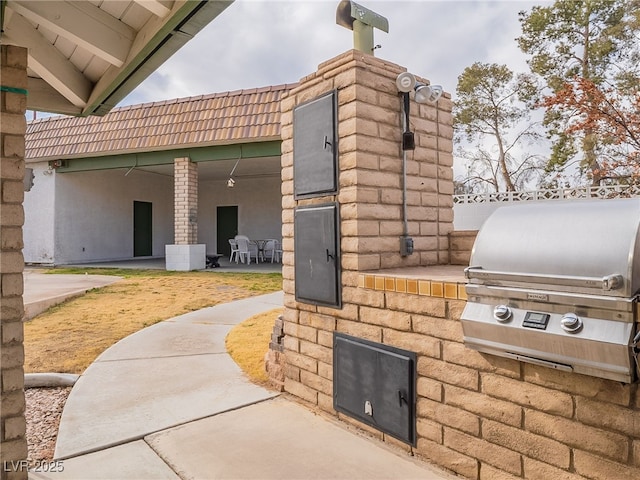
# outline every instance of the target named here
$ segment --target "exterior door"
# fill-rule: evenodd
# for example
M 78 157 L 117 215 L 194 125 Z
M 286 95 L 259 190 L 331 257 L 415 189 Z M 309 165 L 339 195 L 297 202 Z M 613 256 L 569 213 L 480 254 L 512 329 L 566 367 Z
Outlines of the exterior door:
M 139 201 L 134 201 L 133 229 L 134 235 L 134 257 L 141 256 L 152 256 L 152 203 Z
M 226 256 L 230 256 L 230 246 L 227 240 L 234 238 L 238 233 L 238 206 L 217 206 L 216 235 L 217 253 Z

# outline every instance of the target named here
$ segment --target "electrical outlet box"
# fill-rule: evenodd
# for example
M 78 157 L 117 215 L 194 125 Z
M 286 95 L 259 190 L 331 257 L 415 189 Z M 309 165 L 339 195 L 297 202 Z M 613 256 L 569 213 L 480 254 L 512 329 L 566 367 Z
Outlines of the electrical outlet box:
M 400 236 L 400 250 L 401 256 L 408 256 L 412 254 L 414 250 L 414 246 L 413 239 L 410 237 L 406 236 L 402 236 L 401 238 Z
M 408 132 L 403 132 L 402 145 L 402 149 L 405 150 L 414 150 L 415 148 L 415 140 L 414 133 L 410 131 L 406 131 Z

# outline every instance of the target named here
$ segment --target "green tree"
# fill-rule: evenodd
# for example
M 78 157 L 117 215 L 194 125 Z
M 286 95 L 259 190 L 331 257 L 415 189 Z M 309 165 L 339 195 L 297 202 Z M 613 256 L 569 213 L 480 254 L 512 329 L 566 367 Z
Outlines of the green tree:
M 601 184 L 603 169 L 598 160 L 605 146 L 595 131 L 589 128 L 576 129 L 571 127 L 582 120 L 579 112 L 572 108 L 558 108 L 563 102 L 554 101 L 559 92 L 566 91 L 567 84 L 575 84 L 581 79 L 587 80 L 597 87 L 608 85 L 620 91 L 638 81 L 638 66 L 640 58 L 640 0 L 557 0 L 550 6 L 535 6 L 528 12 L 520 12 L 519 17 L 523 34 L 517 38 L 520 49 L 531 57 L 528 62 L 532 72 L 543 78 L 550 92 L 544 101 L 547 106 L 544 122 L 553 141 L 551 156 L 547 167 L 548 171 L 560 169 L 571 159 L 580 154 L 582 170 L 586 172 L 594 185 Z
M 535 130 L 535 123 L 529 122 L 530 104 L 537 98 L 538 86 L 532 75 L 525 74 L 515 75 L 506 65 L 490 64 L 477 62 L 465 69 L 458 79 L 457 90 L 457 99 L 454 105 L 454 123 L 455 133 L 458 141 L 466 140 L 472 147 L 459 149 L 458 155 L 467 160 L 468 170 L 465 183 L 469 191 L 486 190 L 498 190 L 515 191 L 522 188 L 540 168 L 540 158 L 536 155 L 518 154 L 527 141 L 536 141 L 539 136 Z

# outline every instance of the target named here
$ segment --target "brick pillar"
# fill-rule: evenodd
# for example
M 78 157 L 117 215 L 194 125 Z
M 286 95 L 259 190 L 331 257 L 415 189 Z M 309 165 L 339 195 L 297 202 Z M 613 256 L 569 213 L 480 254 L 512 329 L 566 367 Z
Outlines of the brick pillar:
M 165 250 L 166 256 L 166 270 L 199 270 L 205 268 L 206 254 L 206 245 L 197 245 L 198 237 L 197 224 L 198 194 L 198 165 L 186 157 L 174 159 L 174 239 L 175 245 L 167 245 Z
M 285 311 L 284 316 L 285 390 L 328 411 L 332 411 L 332 385 L 331 381 L 332 331 L 348 324 L 366 337 L 368 327 L 360 316 L 359 305 L 364 294 L 358 285 L 358 272 L 383 269 L 444 264 L 449 262 L 448 234 L 453 230 L 453 154 L 452 101 L 447 93 L 434 105 L 418 105 L 412 98 L 410 126 L 415 135 L 415 150 L 407 151 L 406 187 L 408 234 L 414 239 L 414 254 L 401 256 L 400 238 L 403 233 L 403 201 L 402 102 L 396 84 L 396 76 L 407 69 L 377 58 L 352 50 L 320 65 L 316 72 L 302 79 L 299 86 L 281 101 L 283 224 L 283 283 Z M 298 206 L 334 201 L 340 204 L 340 229 L 342 309 L 300 303 L 295 301 L 294 209 Z M 294 196 L 293 110 L 298 105 L 337 89 L 338 119 L 339 190 L 337 194 L 297 200 Z
M 187 157 L 175 158 L 174 171 L 174 210 L 175 214 L 174 221 L 175 228 L 174 239 L 176 245 L 188 245 L 197 243 L 197 218 L 198 196 L 198 169 L 197 164 L 193 162 Z
M 0 179 L 0 275 L 1 304 L 0 309 L 1 341 L 1 408 L 0 412 L 1 458 L 1 479 L 27 479 L 26 461 L 27 449 L 25 416 L 23 327 L 22 320 L 24 310 L 23 301 L 23 279 L 24 261 L 22 253 L 23 243 L 22 228 L 24 221 L 23 201 L 24 193 L 23 187 L 26 125 L 27 49 L 9 45 L 0 45 L 0 82 L 4 91 L 0 92 L 0 146 L 1 150 Z

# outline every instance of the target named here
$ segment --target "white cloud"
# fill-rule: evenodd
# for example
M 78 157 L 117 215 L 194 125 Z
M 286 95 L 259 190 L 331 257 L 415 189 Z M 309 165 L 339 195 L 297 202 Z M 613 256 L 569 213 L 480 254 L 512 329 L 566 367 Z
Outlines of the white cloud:
M 233 4 L 125 99 L 121 105 L 286 83 L 292 83 L 313 72 L 319 64 L 352 48 L 352 32 L 334 23 L 338 0 L 299 1 L 237 0 Z M 516 1 L 376 1 L 360 0 L 361 4 L 389 19 L 390 33 L 375 31 L 375 41 L 383 47 L 376 51 L 376 56 L 403 66 L 412 72 L 444 86 L 447 91 L 454 93 L 458 77 L 466 67 L 477 61 L 506 64 L 518 72 L 526 68 L 525 59 L 518 49 L 514 38 L 521 32 L 517 13 L 542 2 Z
M 352 32 L 335 23 L 338 0 L 237 0 L 126 98 L 120 105 L 139 103 L 295 82 L 316 70 L 318 65 L 353 48 Z M 360 4 L 387 18 L 389 22 L 389 33 L 374 31 L 375 42 L 382 47 L 375 52 L 376 56 L 405 67 L 411 72 L 441 86 L 455 97 L 458 75 L 475 62 L 504 64 L 518 73 L 527 71 L 526 58 L 519 50 L 515 38 L 521 33 L 518 12 L 549 1 L 505 0 L 358 0 Z M 464 174 L 464 165 L 456 158 L 455 175 Z

